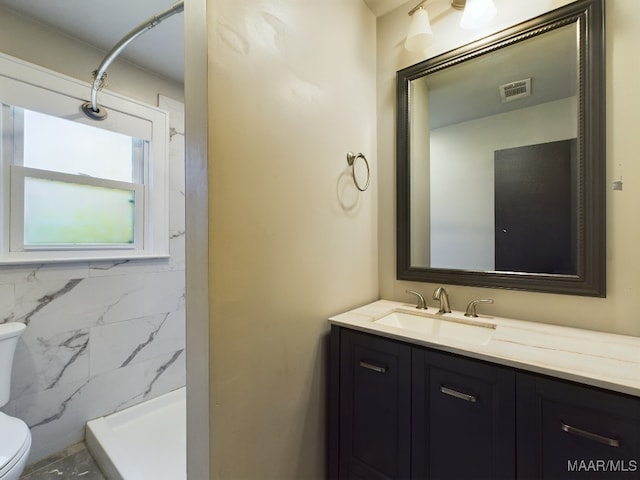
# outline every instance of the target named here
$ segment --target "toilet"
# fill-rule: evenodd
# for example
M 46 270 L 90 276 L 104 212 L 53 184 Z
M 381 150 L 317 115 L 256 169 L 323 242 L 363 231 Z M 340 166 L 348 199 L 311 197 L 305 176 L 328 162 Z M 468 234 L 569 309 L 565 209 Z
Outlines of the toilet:
M 0 480 L 18 480 L 24 469 L 29 455 L 31 444 L 31 434 L 27 425 L 21 419 L 15 418 L 0 412 Z M 23 323 L 9 322 L 0 325 L 0 407 L 4 406 L 9 400 L 10 392 L 10 381 L 14 354 L 18 339 L 26 327 Z

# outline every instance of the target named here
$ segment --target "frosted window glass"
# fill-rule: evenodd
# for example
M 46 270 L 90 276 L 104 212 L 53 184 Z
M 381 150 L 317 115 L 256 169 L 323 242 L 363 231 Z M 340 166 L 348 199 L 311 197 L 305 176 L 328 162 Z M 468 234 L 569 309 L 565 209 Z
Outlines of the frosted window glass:
M 135 192 L 128 190 L 93 186 L 25 177 L 24 246 L 95 244 L 128 245 L 134 243 L 135 203 Z
M 130 182 L 134 181 L 133 153 L 134 138 L 125 135 L 60 118 L 24 109 L 24 153 L 23 166 L 71 174 L 84 175 L 113 180 Z

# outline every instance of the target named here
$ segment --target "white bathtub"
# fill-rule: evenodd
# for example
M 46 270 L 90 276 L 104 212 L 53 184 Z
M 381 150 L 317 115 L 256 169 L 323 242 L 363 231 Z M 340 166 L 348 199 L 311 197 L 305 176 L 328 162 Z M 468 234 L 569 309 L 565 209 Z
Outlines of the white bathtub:
M 186 480 L 186 406 L 185 387 L 179 389 L 108 416 L 89 421 L 86 426 L 86 442 L 88 448 L 109 480 Z

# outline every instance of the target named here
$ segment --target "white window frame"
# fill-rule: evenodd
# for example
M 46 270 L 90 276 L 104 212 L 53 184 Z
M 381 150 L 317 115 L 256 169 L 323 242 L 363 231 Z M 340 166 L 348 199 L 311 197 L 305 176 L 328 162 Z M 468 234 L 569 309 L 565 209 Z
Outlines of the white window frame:
M 0 200 L 2 204 L 0 211 L 0 264 L 37 263 L 148 258 L 167 258 L 169 254 L 169 159 L 169 112 L 114 93 L 100 91 L 100 106 L 108 111 L 108 117 L 102 121 L 91 120 L 81 112 L 81 106 L 89 96 L 91 88 L 89 84 L 0 53 Z M 6 134 L 10 129 L 7 108 L 1 105 L 10 105 L 68 119 L 142 139 L 146 145 L 141 175 L 144 180 L 142 184 L 133 184 L 102 179 L 83 179 L 79 183 L 134 190 L 136 195 L 136 236 L 133 246 L 88 245 L 53 247 L 25 247 L 23 231 L 24 197 L 22 190 L 25 176 L 58 180 L 74 183 L 72 175 L 24 167 L 20 161 L 14 161 L 13 140 Z

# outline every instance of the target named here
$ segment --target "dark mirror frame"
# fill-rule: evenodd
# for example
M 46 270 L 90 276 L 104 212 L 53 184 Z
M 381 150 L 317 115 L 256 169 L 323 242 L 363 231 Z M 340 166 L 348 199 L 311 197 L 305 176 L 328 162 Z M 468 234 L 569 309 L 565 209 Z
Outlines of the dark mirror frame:
M 522 290 L 599 297 L 605 297 L 606 269 L 605 229 L 606 173 L 605 89 L 604 0 L 579 0 L 573 3 L 446 53 L 411 66 L 397 72 L 397 134 L 396 138 L 397 196 L 397 278 L 401 280 Z M 456 270 L 417 267 L 411 266 L 410 249 L 410 178 L 409 163 L 410 128 L 409 121 L 410 81 L 477 57 L 569 24 L 575 24 L 579 35 L 578 94 L 578 157 L 580 176 L 580 192 L 578 206 L 579 229 L 578 234 L 578 275 L 537 274 L 516 272 Z

